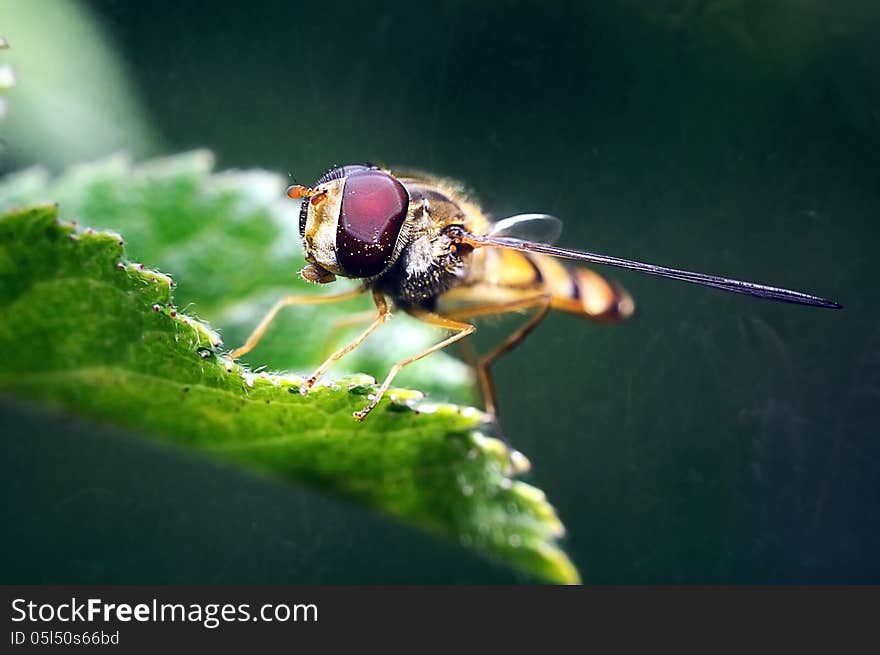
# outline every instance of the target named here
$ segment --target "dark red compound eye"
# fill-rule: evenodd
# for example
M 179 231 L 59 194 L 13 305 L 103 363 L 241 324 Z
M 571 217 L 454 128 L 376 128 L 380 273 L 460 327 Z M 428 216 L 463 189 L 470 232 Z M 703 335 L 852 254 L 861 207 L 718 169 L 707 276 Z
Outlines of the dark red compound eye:
M 362 170 L 349 175 L 345 182 L 337 231 L 337 259 L 341 270 L 351 277 L 369 277 L 380 274 L 390 264 L 395 245 L 406 218 L 409 200 L 407 192 L 401 183 L 389 174 L 379 170 Z

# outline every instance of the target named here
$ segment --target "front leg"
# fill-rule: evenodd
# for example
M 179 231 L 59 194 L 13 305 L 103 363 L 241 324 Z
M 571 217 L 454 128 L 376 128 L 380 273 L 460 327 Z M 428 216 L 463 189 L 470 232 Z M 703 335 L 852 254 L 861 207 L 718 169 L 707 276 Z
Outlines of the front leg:
M 366 287 L 359 287 L 352 290 L 332 295 L 289 295 L 277 301 L 252 332 L 243 345 L 229 353 L 229 358 L 236 359 L 246 354 L 256 347 L 279 312 L 285 307 L 297 305 L 326 304 L 345 301 L 357 297 L 365 291 Z
M 373 322 L 357 337 L 349 343 L 333 353 L 317 368 L 313 374 L 306 379 L 300 389 L 301 394 L 306 395 L 322 375 L 337 361 L 360 345 L 370 334 L 391 317 L 386 301 L 382 293 L 373 289 L 373 299 L 377 309 L 377 315 Z

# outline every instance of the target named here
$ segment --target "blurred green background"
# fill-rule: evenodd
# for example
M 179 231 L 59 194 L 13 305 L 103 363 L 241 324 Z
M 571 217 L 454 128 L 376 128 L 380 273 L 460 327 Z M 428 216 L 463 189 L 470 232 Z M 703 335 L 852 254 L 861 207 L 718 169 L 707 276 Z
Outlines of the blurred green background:
M 637 316 L 624 326 L 604 326 L 553 315 L 517 352 L 497 365 L 498 393 L 508 436 L 534 463 L 530 480 L 545 490 L 569 529 L 566 546 L 588 583 L 852 583 L 880 581 L 880 297 L 874 252 L 880 233 L 880 10 L 875 3 L 814 0 L 360 3 L 309 4 L 254 1 L 246 3 L 10 2 L 0 3 L 0 30 L 12 47 L 0 56 L 17 67 L 18 87 L 9 93 L 0 164 L 7 171 L 40 162 L 53 169 L 123 149 L 142 157 L 205 146 L 217 152 L 219 168 L 259 167 L 282 171 L 306 183 L 334 164 L 372 160 L 462 179 L 495 215 L 543 210 L 565 220 L 563 243 L 616 255 L 793 287 L 840 301 L 845 311 L 834 312 L 770 303 L 612 270 L 637 300 Z M 518 577 L 450 544 L 443 544 L 353 508 L 87 427 L 58 438 L 57 421 L 7 403 L 3 406 L 5 511 L 4 582 L 511 582 Z M 485 348 L 503 336 L 506 324 L 488 324 L 476 337 Z

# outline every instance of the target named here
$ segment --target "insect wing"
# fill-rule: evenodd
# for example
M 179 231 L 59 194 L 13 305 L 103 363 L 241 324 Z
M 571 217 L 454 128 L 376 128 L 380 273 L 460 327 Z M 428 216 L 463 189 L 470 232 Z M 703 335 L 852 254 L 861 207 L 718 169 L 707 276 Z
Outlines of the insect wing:
M 661 266 L 589 252 L 558 247 L 550 244 L 530 241 L 509 237 L 498 237 L 493 234 L 485 235 L 466 234 L 462 237 L 464 242 L 476 247 L 490 246 L 543 254 L 557 257 L 633 270 L 655 276 L 669 278 L 700 285 L 771 300 L 834 309 L 842 308 L 838 303 L 806 293 L 767 285 L 696 272 Z
M 556 242 L 562 233 L 563 225 L 561 220 L 551 215 L 538 213 L 525 213 L 505 218 L 493 223 L 488 235 L 495 237 L 505 237 L 519 239 L 527 241 L 551 244 Z

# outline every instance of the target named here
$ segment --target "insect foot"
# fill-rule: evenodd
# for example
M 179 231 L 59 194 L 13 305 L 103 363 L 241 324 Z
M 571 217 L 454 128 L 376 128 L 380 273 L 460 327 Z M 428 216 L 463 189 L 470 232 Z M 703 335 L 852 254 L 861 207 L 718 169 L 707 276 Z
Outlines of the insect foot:
M 373 395 L 369 396 L 370 401 L 362 410 L 356 411 L 352 414 L 356 421 L 362 422 L 378 404 L 383 397 L 388 387 L 388 379 Z M 389 377 L 394 377 L 395 370 L 390 374 Z
M 299 389 L 300 395 L 307 396 L 316 382 L 318 378 L 313 375 L 304 380 Z
M 356 421 L 362 422 L 371 411 L 373 407 L 372 405 L 369 405 L 362 410 L 356 411 L 352 414 Z

